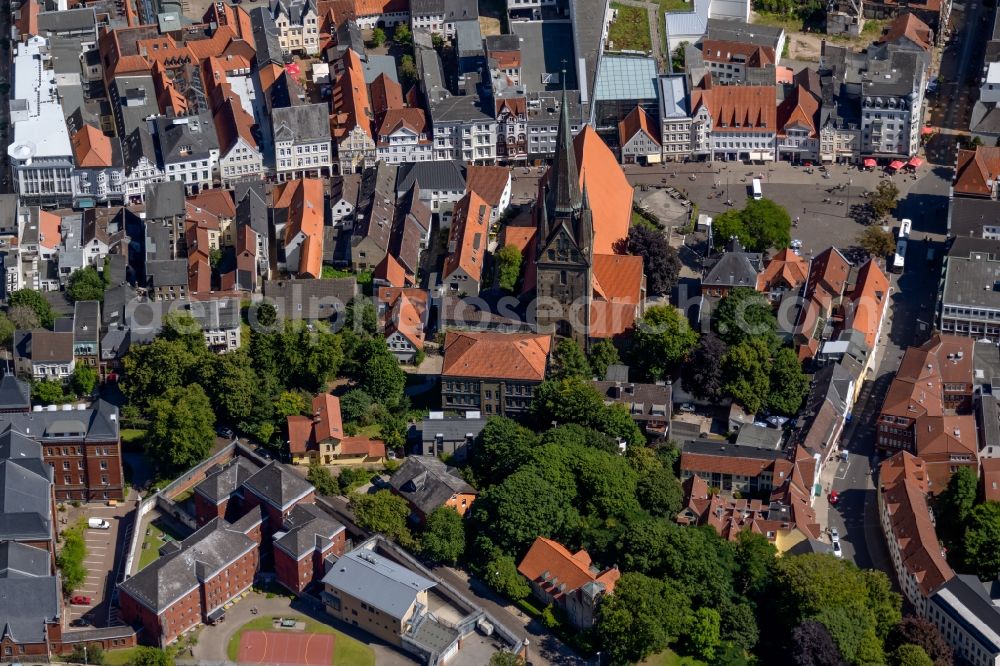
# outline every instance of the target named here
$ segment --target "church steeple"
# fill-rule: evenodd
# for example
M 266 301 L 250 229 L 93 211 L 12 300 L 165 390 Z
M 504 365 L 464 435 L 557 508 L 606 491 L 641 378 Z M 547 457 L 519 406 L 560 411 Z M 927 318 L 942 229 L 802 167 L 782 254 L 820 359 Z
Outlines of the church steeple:
M 581 208 L 581 200 L 579 184 L 579 173 L 574 150 L 572 132 L 570 126 L 567 99 L 565 85 L 565 69 L 563 75 L 563 86 L 560 116 L 554 162 L 551 169 L 550 190 L 553 199 L 549 204 L 549 210 L 557 216 L 564 215 L 571 215 Z

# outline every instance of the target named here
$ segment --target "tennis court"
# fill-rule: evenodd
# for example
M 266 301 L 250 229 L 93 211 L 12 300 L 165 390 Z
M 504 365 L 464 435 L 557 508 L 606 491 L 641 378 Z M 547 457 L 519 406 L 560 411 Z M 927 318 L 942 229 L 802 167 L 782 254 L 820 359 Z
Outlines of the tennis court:
M 244 633 L 240 639 L 239 662 L 247 664 L 278 664 L 320 666 L 328 666 L 332 663 L 335 636 L 328 634 L 318 634 L 266 631 L 255 630 Z

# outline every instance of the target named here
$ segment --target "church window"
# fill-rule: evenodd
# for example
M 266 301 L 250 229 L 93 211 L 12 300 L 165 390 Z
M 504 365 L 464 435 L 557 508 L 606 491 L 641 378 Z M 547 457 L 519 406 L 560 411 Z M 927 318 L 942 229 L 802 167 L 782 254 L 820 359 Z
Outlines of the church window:
M 567 284 L 567 273 L 565 270 L 560 272 L 560 284 L 565 285 Z

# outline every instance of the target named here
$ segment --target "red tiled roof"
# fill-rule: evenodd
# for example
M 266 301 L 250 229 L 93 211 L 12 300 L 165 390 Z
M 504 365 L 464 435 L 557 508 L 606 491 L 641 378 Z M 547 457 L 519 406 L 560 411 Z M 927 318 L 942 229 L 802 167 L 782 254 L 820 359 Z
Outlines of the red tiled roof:
M 889 280 L 874 259 L 870 259 L 860 270 L 849 302 L 845 320 L 852 329 L 863 333 L 868 349 L 875 349 L 879 332 L 889 296 Z
M 912 13 L 908 12 L 899 14 L 885 30 L 879 43 L 893 43 L 902 38 L 906 38 L 926 51 L 930 51 L 933 45 L 933 32 L 929 26 Z
M 236 209 L 231 190 L 216 188 L 212 189 L 203 190 L 199 193 L 187 198 L 187 203 L 206 211 L 219 218 L 234 218 L 236 214 Z
M 324 204 L 324 181 L 313 178 L 305 178 L 285 182 L 276 188 L 273 197 L 275 201 L 273 208 L 288 208 L 288 221 L 285 231 L 284 243 L 288 244 L 300 231 L 306 238 L 302 245 L 297 273 L 302 277 L 320 278 L 322 271 Z
M 768 46 L 760 46 L 747 42 L 737 42 L 722 40 L 702 39 L 702 51 L 703 59 L 708 62 L 727 63 L 745 63 L 750 67 L 760 68 L 775 64 L 775 52 L 773 48 Z
M 806 280 L 808 269 L 808 265 L 802 257 L 794 254 L 792 250 L 786 248 L 780 251 L 771 258 L 758 278 L 757 287 L 758 291 L 767 292 L 776 286 L 783 285 L 790 289 L 798 289 Z
M 491 211 L 490 206 L 475 192 L 470 191 L 455 205 L 452 219 L 449 245 L 454 245 L 455 249 L 449 253 L 445 260 L 442 275 L 445 280 L 460 267 L 471 278 L 478 281 L 482 274 L 485 254 L 489 240 L 489 223 Z
M 466 168 L 466 189 L 475 193 L 493 208 L 498 207 L 501 202 L 501 198 L 511 179 L 510 169 L 502 166 L 484 166 L 469 164 Z
M 729 85 L 697 88 L 691 92 L 691 109 L 696 113 L 702 106 L 706 106 L 713 121 L 713 132 L 747 133 L 764 133 L 775 132 L 777 128 L 776 111 L 776 89 L 772 86 L 756 86 Z M 705 76 L 710 81 L 711 77 Z
M 552 337 L 546 335 L 513 333 L 448 331 L 445 338 L 442 376 L 481 377 L 540 382 L 544 379 Z
M 364 72 L 359 56 L 352 49 L 348 49 L 343 57 L 344 70 L 337 79 L 333 87 L 331 103 L 333 110 L 332 120 L 335 138 L 340 139 L 356 127 L 360 127 L 368 137 L 373 137 L 372 126 L 373 113 L 369 101 L 367 85 L 365 81 Z
M 53 249 L 59 246 L 61 242 L 61 218 L 56 214 L 43 210 L 38 210 L 39 239 L 39 244 L 48 249 Z
M 982 472 L 982 482 L 984 493 L 985 501 L 1000 501 L 1000 459 L 996 458 L 984 458 L 980 461 Z
M 954 193 L 970 196 L 980 196 L 987 197 L 992 196 L 998 176 L 1000 176 L 1000 148 L 989 146 L 980 146 L 973 150 L 959 150 L 954 185 Z
M 778 126 L 780 135 L 785 135 L 789 128 L 807 128 L 810 137 L 816 137 L 819 118 L 820 100 L 802 86 L 798 84 L 791 93 L 787 95 L 777 109 Z
M 593 254 L 615 254 L 615 246 L 618 241 L 627 237 L 631 219 L 633 190 L 613 153 L 590 125 L 585 125 L 574 139 L 574 148 L 580 175 L 580 190 L 586 190 L 592 213 L 594 232 Z
M 392 254 L 387 253 L 383 259 L 375 268 L 373 274 L 374 279 L 383 281 L 392 287 L 404 287 L 409 286 L 412 282 L 411 276 L 397 259 Z
M 590 556 L 584 549 L 574 554 L 555 541 L 538 536 L 518 567 L 518 571 L 531 581 L 548 588 L 552 597 L 557 599 L 580 588 L 588 583 L 603 584 L 605 593 L 612 594 L 620 573 L 616 566 L 599 572 L 591 569 L 592 562 Z
M 72 138 L 72 146 L 77 165 L 82 168 L 107 168 L 113 166 L 112 159 L 112 148 L 110 139 L 99 130 L 91 125 L 85 123 L 82 128 L 75 133 Z
M 372 440 L 362 436 L 350 436 L 342 439 L 340 443 L 340 453 L 347 455 L 358 455 L 363 454 L 369 458 L 384 458 L 386 454 L 386 449 L 384 441 L 380 440 Z
M 381 73 L 369 86 L 372 110 L 376 117 L 380 116 L 390 109 L 403 108 L 404 104 L 402 94 L 402 89 L 400 84 L 388 77 L 385 73 Z
M 392 108 L 385 112 L 378 130 L 379 140 L 384 141 L 383 137 L 387 137 L 400 130 L 405 128 L 418 135 L 427 133 L 428 125 L 426 115 L 423 109 L 406 107 L 407 108 Z
M 423 349 L 425 337 L 423 325 L 424 316 L 428 306 L 429 293 L 425 289 L 413 288 L 400 289 L 390 288 L 383 288 L 378 291 L 380 300 L 385 299 L 388 309 L 385 325 L 385 336 L 387 337 L 398 331 L 417 349 Z
M 652 121 L 642 107 L 637 106 L 618 124 L 619 142 L 619 146 L 625 146 L 638 132 L 642 132 L 658 145 L 660 145 L 659 132 L 654 129 Z

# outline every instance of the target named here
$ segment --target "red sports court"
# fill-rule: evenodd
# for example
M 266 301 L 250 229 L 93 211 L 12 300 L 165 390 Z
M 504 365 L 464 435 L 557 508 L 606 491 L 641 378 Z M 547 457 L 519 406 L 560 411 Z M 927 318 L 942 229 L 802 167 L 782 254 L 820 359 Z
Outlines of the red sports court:
M 244 633 L 240 639 L 239 662 L 247 664 L 277 664 L 323 666 L 329 666 L 333 660 L 334 636 L 330 634 L 317 634 L 265 631 L 254 630 Z

